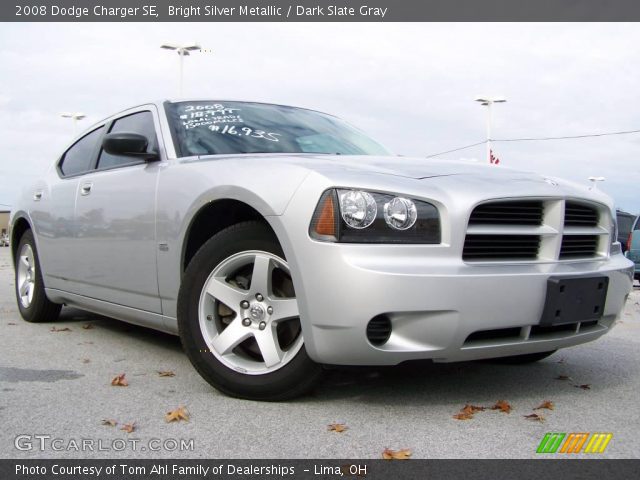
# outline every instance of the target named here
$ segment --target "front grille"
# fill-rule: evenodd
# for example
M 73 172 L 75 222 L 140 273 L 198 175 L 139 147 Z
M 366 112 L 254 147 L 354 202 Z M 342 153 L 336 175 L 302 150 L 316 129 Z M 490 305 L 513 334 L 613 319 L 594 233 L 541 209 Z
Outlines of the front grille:
M 532 200 L 523 200 L 521 201 L 515 201 L 493 202 L 480 205 L 475 208 L 472 213 L 469 221 L 469 225 L 526 225 L 538 226 L 542 224 L 543 210 L 543 205 L 542 201 Z
M 565 227 L 594 227 L 598 225 L 598 214 L 595 208 L 590 206 L 574 202 L 568 201 L 565 206 L 565 217 L 564 221 Z
M 565 235 L 562 240 L 561 248 L 559 257 L 561 260 L 566 259 L 590 257 L 593 257 L 597 255 L 599 236 L 595 235 Z
M 463 259 L 472 261 L 493 260 L 529 260 L 537 258 L 540 242 L 540 236 L 536 235 L 498 235 L 468 234 L 466 237 L 463 252 Z

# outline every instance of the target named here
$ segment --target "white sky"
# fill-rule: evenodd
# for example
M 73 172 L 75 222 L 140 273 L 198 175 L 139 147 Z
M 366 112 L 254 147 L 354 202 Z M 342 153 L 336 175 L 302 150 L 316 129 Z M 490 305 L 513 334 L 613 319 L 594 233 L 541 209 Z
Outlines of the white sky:
M 90 116 L 80 123 L 82 129 L 115 111 L 149 100 L 177 95 L 178 55 L 158 48 L 161 43 L 196 41 L 214 53 L 196 53 L 185 60 L 185 96 L 265 101 L 308 107 L 335 114 L 356 125 L 398 154 L 424 156 L 484 140 L 486 111 L 472 100 L 479 94 L 505 95 L 509 102 L 495 107 L 494 138 L 573 135 L 640 129 L 640 29 L 637 24 L 409 24 L 249 23 L 151 24 L 2 24 L 0 31 L 0 203 L 11 205 L 21 185 L 43 172 L 73 137 L 72 121 L 58 117 L 61 111 L 82 111 Z M 534 171 L 586 183 L 590 175 L 607 177 L 601 188 L 614 197 L 619 208 L 640 212 L 640 134 L 576 140 L 494 144 L 494 150 L 504 166 Z M 445 159 L 484 161 L 484 145 L 441 156 Z

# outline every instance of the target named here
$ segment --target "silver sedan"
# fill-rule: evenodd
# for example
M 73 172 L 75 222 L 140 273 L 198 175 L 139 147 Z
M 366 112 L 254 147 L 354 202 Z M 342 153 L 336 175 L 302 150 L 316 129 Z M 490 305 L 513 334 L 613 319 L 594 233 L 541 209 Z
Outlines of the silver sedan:
M 178 335 L 194 367 L 211 385 L 232 396 L 275 401 L 304 393 L 319 379 L 323 365 L 391 365 L 417 358 L 442 362 L 487 359 L 510 363 L 533 362 L 563 348 L 597 339 L 612 327 L 632 286 L 633 265 L 619 251 L 612 201 L 601 193 L 555 179 L 499 167 L 394 156 L 357 129 L 332 116 L 300 108 L 247 102 L 195 100 L 159 102 L 137 106 L 97 123 L 73 142 L 53 163 L 47 174 L 24 190 L 11 216 L 11 245 L 15 262 L 17 303 L 25 321 L 52 322 L 65 304 Z

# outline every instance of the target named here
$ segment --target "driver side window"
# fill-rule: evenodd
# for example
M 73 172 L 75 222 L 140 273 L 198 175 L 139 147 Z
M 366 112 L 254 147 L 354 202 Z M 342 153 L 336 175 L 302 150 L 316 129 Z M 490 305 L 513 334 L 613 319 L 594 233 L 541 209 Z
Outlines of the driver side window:
M 157 140 L 152 112 L 148 111 L 143 111 L 120 118 L 114 121 L 109 133 L 120 133 L 124 132 L 144 135 L 149 141 L 147 152 L 153 152 L 157 151 Z M 141 163 L 141 162 L 130 157 L 113 155 L 101 150 L 100 156 L 98 162 L 97 169 L 100 170 Z

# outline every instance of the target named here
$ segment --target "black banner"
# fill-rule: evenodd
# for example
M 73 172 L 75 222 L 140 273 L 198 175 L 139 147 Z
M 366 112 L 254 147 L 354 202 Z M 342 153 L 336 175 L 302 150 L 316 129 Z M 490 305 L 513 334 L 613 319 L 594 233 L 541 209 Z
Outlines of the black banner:
M 396 0 L 93 0 L 16 0 L 0 2 L 0 22 L 159 22 L 285 22 L 341 22 L 400 22 L 413 21 L 426 22 L 449 21 L 479 22 L 496 21 L 536 22 L 547 21 L 593 22 L 598 21 L 640 21 L 640 2 L 635 0 Z
M 106 479 L 113 480 L 142 480 L 146 479 L 169 480 L 222 479 L 330 479 L 341 478 L 364 479 L 444 479 L 472 478 L 476 480 L 499 480 L 503 479 L 534 480 L 546 479 L 568 480 L 605 479 L 609 480 L 635 478 L 640 470 L 640 460 L 411 460 L 401 461 L 367 460 L 173 460 L 166 459 L 148 460 L 119 459 L 107 460 L 6 460 L 0 460 L 0 479 L 5 480 L 50 480 Z

